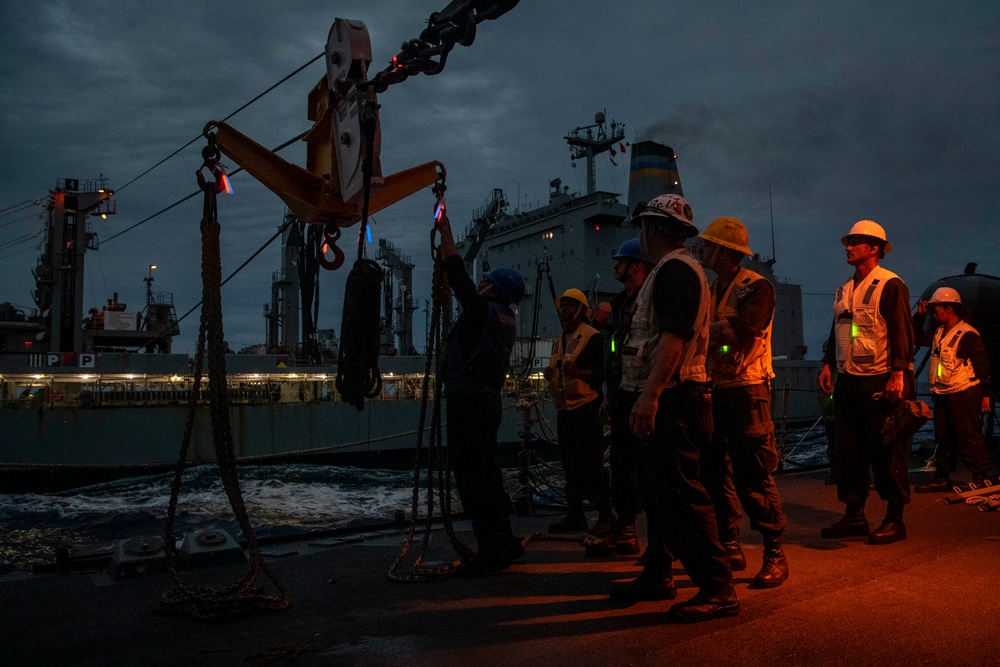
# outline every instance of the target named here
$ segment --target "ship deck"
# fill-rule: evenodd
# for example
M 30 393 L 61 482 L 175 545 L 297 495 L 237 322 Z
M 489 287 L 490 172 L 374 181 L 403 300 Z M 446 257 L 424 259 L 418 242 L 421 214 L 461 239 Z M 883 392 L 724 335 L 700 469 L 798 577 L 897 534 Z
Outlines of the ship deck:
M 632 558 L 586 559 L 578 542 L 540 540 L 529 543 L 526 557 L 502 574 L 478 579 L 448 578 L 409 584 L 390 582 L 385 574 L 399 552 L 402 532 L 382 532 L 333 546 L 295 544 L 269 549 L 269 561 L 293 600 L 289 609 L 219 623 L 153 614 L 152 609 L 171 582 L 168 575 L 153 575 L 112 584 L 93 574 L 59 574 L 0 580 L 0 657 L 5 665 L 213 664 L 538 665 L 626 664 L 746 665 L 996 665 L 999 622 L 996 567 L 1000 560 L 1000 513 L 984 513 L 969 505 L 947 505 L 942 494 L 915 494 L 906 515 L 910 538 L 894 545 L 869 546 L 862 539 L 822 540 L 818 528 L 837 519 L 842 511 L 833 487 L 823 485 L 823 472 L 783 474 L 779 481 L 789 522 L 785 543 L 792 576 L 783 586 L 766 591 L 747 588 L 762 556 L 759 536 L 744 529 L 750 568 L 735 578 L 743 609 L 737 617 L 690 625 L 666 623 L 667 603 L 615 604 L 605 596 L 609 583 L 632 577 L 639 571 Z M 453 557 L 443 530 L 433 532 L 431 560 Z M 551 516 L 514 518 L 518 532 L 543 531 Z M 203 570 L 201 575 L 236 580 L 241 568 Z M 885 505 L 874 496 L 869 503 L 869 518 L 877 524 Z M 685 575 L 675 571 L 682 601 L 694 593 Z M 914 473 L 913 482 L 923 481 L 927 473 Z

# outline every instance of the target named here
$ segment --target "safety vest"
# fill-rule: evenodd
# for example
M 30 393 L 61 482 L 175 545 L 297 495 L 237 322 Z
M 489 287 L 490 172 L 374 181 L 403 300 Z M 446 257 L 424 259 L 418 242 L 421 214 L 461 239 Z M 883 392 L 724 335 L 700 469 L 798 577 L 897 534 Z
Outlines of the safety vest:
M 657 273 L 666 262 L 677 259 L 684 262 L 697 274 L 700 284 L 699 304 L 694 324 L 694 336 L 684 344 L 677 374 L 669 380 L 667 387 L 674 387 L 685 381 L 708 382 L 706 366 L 711 305 L 710 290 L 701 266 L 685 247 L 668 252 L 650 273 L 637 295 L 634 307 L 631 330 L 624 344 L 622 363 L 623 376 L 620 388 L 628 391 L 641 392 L 652 369 L 652 355 L 658 345 L 661 333 L 655 323 L 652 298 Z
M 879 306 L 882 292 L 886 283 L 897 275 L 877 265 L 861 282 L 855 285 L 853 279 L 848 280 L 837 292 L 834 305 L 836 358 L 839 371 L 859 376 L 870 376 L 891 372 L 888 350 L 888 325 L 880 313 Z
M 736 343 L 720 346 L 710 351 L 708 359 L 708 372 L 715 386 L 720 388 L 744 386 L 760 384 L 774 377 L 771 359 L 771 341 L 773 314 L 764 330 L 758 333 L 753 339 L 742 344 Z M 748 269 L 741 267 L 722 296 L 717 295 L 718 279 L 712 283 L 713 310 L 712 321 L 718 321 L 735 315 L 746 287 L 759 280 L 766 280 L 762 276 Z
M 979 334 L 976 329 L 964 321 L 960 321 L 945 334 L 944 327 L 939 327 L 934 335 L 929 368 L 929 383 L 933 394 L 947 394 L 956 393 L 977 385 L 980 381 L 975 376 L 970 359 L 962 360 L 956 355 L 961 337 L 968 332 Z
M 606 338 L 606 345 L 605 354 L 606 364 L 605 381 L 609 390 L 618 389 L 622 378 L 622 352 L 625 340 L 630 330 L 634 302 L 637 291 L 630 295 L 624 290 L 611 300 L 613 323 L 612 331 Z
M 554 372 L 551 382 L 553 401 L 557 410 L 571 410 L 587 404 L 598 398 L 599 394 L 587 381 L 576 377 L 563 376 L 562 365 L 569 361 L 575 364 L 579 356 L 586 348 L 590 340 L 598 331 L 586 323 L 582 323 L 570 334 L 565 334 L 557 339 L 554 353 L 550 360 L 550 366 Z

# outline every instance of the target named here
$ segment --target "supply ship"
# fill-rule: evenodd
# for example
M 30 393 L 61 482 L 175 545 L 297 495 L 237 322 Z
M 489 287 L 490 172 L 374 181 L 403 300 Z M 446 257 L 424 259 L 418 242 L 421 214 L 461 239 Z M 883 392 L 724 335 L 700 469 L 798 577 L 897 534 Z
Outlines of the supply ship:
M 528 289 L 517 313 L 520 348 L 514 354 L 537 371 L 547 364 L 551 347 L 561 328 L 553 298 L 570 287 L 583 290 L 592 306 L 612 299 L 623 287 L 613 279 L 613 255 L 623 241 L 639 236 L 630 222 L 630 213 L 640 204 L 662 194 L 684 194 L 673 148 L 653 141 L 639 141 L 626 148 L 624 126 L 597 112 L 593 124 L 575 128 L 565 136 L 573 160 L 585 160 L 586 193 L 571 193 L 559 178 L 551 181 L 548 203 L 532 210 L 511 212 L 507 197 L 497 188 L 475 213 L 459 245 L 473 275 L 478 276 L 488 264 L 514 266 L 525 276 Z M 817 361 L 806 361 L 802 317 L 802 286 L 777 279 L 773 270 L 774 260 L 757 254 L 742 263 L 770 280 L 775 289 L 776 305 L 772 344 L 774 370 L 772 411 L 775 420 L 801 422 L 818 417 L 816 390 Z M 629 151 L 628 195 L 597 189 L 595 162 L 602 153 L 623 154 Z M 702 230 L 709 221 L 695 221 Z M 689 244 L 696 247 L 701 242 L 695 238 Z

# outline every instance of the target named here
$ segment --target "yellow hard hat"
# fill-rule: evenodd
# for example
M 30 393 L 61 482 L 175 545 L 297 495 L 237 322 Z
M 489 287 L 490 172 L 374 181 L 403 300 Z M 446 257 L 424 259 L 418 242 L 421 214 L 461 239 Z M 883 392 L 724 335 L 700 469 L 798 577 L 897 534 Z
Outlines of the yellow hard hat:
M 858 235 L 868 236 L 884 242 L 884 252 L 887 253 L 891 251 L 892 245 L 888 242 L 884 228 L 877 223 L 871 220 L 860 220 L 854 224 L 848 234 L 841 238 L 842 242 L 846 247 L 849 236 Z
M 701 239 L 715 243 L 721 246 L 735 250 L 749 256 L 754 254 L 749 248 L 748 232 L 745 226 L 738 219 L 730 217 L 720 217 L 710 223 L 703 234 L 698 235 Z
M 584 307 L 584 316 L 589 317 L 591 312 L 586 295 L 581 290 L 574 288 L 570 288 L 565 291 L 562 296 L 556 299 L 556 305 L 558 309 L 562 304 L 562 300 L 567 298 L 581 303 Z

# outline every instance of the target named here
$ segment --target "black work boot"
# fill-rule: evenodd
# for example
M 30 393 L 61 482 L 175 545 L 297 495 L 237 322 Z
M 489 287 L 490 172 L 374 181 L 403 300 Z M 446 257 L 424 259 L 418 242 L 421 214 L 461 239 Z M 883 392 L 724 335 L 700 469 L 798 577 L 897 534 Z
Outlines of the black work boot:
M 783 549 L 780 536 L 771 537 L 764 535 L 764 547 L 763 564 L 761 569 L 754 578 L 753 583 L 754 588 L 771 588 L 779 586 L 787 580 L 789 573 L 787 562 Z
M 849 503 L 845 515 L 835 523 L 821 529 L 821 537 L 825 539 L 836 539 L 848 537 L 863 537 L 869 534 L 870 528 L 864 513 L 864 503 Z
M 732 572 L 743 571 L 747 569 L 747 561 L 739 541 L 738 537 L 734 540 L 722 542 L 722 545 L 726 552 L 726 555 L 729 561 Z
M 599 539 L 607 538 L 613 534 L 617 525 L 617 521 L 613 513 L 608 512 L 606 513 L 602 512 L 592 528 L 587 529 L 587 534 Z
M 505 550 L 498 545 L 494 544 L 485 547 L 481 546 L 479 551 L 461 563 L 455 571 L 456 575 L 463 577 L 479 577 L 500 572 L 511 566 L 512 560 Z
M 902 520 L 903 506 L 897 503 L 889 503 L 886 515 L 880 526 L 869 535 L 868 540 L 868 544 L 879 545 L 890 544 L 907 538 L 907 534 L 905 525 Z
M 672 621 L 682 623 L 690 623 L 699 622 L 721 617 L 736 616 L 740 611 L 740 606 L 734 585 L 730 583 L 722 587 L 719 591 L 712 593 L 701 590 L 693 597 L 687 601 L 675 604 L 669 609 L 668 616 Z
M 658 568 L 654 569 L 645 568 L 636 579 L 626 582 L 618 582 L 612 583 L 609 589 L 609 597 L 614 601 L 631 603 L 645 601 L 671 600 L 677 598 L 677 590 L 667 567 L 666 574 Z
M 586 544 L 585 555 L 591 557 L 630 556 L 639 554 L 639 545 L 634 524 L 618 526 L 611 535 L 601 540 Z
M 497 536 L 497 541 L 502 549 L 503 549 L 513 562 L 525 556 L 525 548 L 521 539 L 511 533 L 505 533 Z
M 582 532 L 587 530 L 589 524 L 581 508 L 580 510 L 572 510 L 558 521 L 549 525 L 548 532 L 553 533 L 559 533 Z

